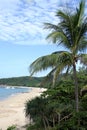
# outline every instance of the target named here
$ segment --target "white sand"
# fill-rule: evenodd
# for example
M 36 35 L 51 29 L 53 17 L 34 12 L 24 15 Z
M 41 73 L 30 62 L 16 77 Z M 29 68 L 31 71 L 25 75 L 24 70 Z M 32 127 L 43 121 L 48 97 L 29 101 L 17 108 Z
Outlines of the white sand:
M 7 99 L 3 101 L 0 101 L 0 129 L 5 130 L 6 130 L 6 128 L 12 125 L 17 125 L 18 128 L 20 128 L 20 130 L 24 130 L 26 129 L 21 128 L 27 124 L 27 122 L 29 122 L 25 116 L 25 111 L 24 113 L 25 106 L 25 102 L 28 100 L 30 100 L 35 97 L 40 95 L 45 89 L 36 88 L 32 88 L 32 90 L 28 93 L 24 93 L 18 94 Z

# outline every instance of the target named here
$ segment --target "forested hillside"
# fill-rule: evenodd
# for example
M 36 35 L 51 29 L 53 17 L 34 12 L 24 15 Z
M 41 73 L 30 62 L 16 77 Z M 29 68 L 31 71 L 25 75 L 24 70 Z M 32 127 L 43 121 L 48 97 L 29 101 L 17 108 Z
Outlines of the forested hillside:
M 43 79 L 43 77 L 32 77 L 27 76 L 23 77 L 18 77 L 10 78 L 6 78 L 0 79 L 0 85 L 5 85 L 18 86 L 29 86 L 30 87 L 31 86 L 38 87 L 42 81 Z
M 52 84 L 52 77 L 37 77 L 23 76 L 24 77 L 20 77 L 6 78 L 0 79 L 0 85 L 4 85 L 19 86 L 27 86 L 31 87 L 32 86 L 37 87 L 41 87 L 39 86 L 44 87 L 50 87 Z M 87 70 L 83 68 L 79 69 L 79 72 L 77 73 L 78 77 L 78 81 L 80 86 L 83 86 L 87 84 Z M 63 83 L 65 79 L 70 82 L 72 83 L 73 76 L 71 71 L 71 74 L 69 74 L 68 73 L 67 78 L 65 74 L 60 75 L 58 78 L 57 83 L 59 79 L 60 80 L 61 77 Z

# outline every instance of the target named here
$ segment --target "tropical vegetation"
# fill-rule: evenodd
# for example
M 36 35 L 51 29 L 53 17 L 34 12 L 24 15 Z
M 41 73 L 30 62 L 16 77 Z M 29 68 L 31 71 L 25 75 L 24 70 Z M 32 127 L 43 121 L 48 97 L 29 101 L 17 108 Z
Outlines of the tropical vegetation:
M 77 75 L 79 83 L 79 93 L 80 91 L 79 98 L 79 102 L 80 106 L 79 108 L 79 112 L 77 113 L 74 108 L 75 108 L 74 91 L 74 84 L 72 80 L 73 75 L 70 72 L 66 77 L 65 74 L 63 74 L 60 80 L 59 79 L 55 86 L 56 87 L 52 87 L 48 86 L 48 89 L 39 97 L 37 97 L 32 100 L 27 101 L 25 107 L 25 111 L 27 118 L 29 118 L 31 121 L 31 125 L 30 123 L 27 129 L 28 130 L 86 130 L 87 126 L 87 88 L 87 72 L 85 68 L 80 68 L 78 72 L 77 71 Z M 78 124 L 78 120 L 79 118 L 79 122 Z
M 50 29 L 50 34 L 46 38 L 52 41 L 52 43 L 62 46 L 64 49 L 64 51 L 58 51 L 48 55 L 40 57 L 33 62 L 30 66 L 30 70 L 31 74 L 32 75 L 37 72 L 42 70 L 46 70 L 48 68 L 52 69 L 51 70 L 47 76 L 47 79 L 51 79 L 48 81 L 51 81 L 46 92 L 44 92 L 41 96 L 36 98 L 31 101 L 27 101 L 26 104 L 25 108 L 26 116 L 30 116 L 28 117 L 32 119 L 32 125 L 31 125 L 26 129 L 29 130 L 86 130 L 87 128 L 87 108 L 86 104 L 87 98 L 87 56 L 84 52 L 87 48 L 87 18 L 84 13 L 85 9 L 85 2 L 86 1 L 82 0 L 79 5 L 80 6 L 73 11 L 69 10 L 68 11 L 62 10 L 57 10 L 56 15 L 59 19 L 57 24 L 45 23 L 45 29 Z M 79 61 L 84 67 L 77 72 L 77 65 Z
M 39 71 L 44 70 L 45 70 L 50 67 L 52 69 L 50 73 L 47 75 L 53 75 L 53 84 L 54 84 L 56 79 L 60 73 L 64 70 L 66 70 L 67 73 L 72 67 L 73 71 L 73 78 L 75 86 L 75 92 L 76 110 L 78 113 L 79 109 L 79 99 L 78 88 L 78 84 L 76 70 L 76 65 L 78 62 L 79 61 L 85 65 L 87 65 L 87 54 L 81 52 L 85 51 L 87 48 L 87 16 L 86 18 L 84 13 L 85 7 L 85 2 L 83 1 L 81 1 L 78 8 L 77 7 L 75 11 L 64 11 L 58 10 L 56 14 L 56 16 L 60 19 L 59 23 L 55 25 L 50 23 L 45 23 L 45 29 L 49 29 L 51 31 L 49 35 L 48 34 L 47 39 L 50 39 L 53 43 L 58 44 L 64 47 L 65 48 L 64 51 L 58 51 L 46 56 L 43 56 L 35 60 L 30 66 L 30 70 L 31 74 L 33 74 Z

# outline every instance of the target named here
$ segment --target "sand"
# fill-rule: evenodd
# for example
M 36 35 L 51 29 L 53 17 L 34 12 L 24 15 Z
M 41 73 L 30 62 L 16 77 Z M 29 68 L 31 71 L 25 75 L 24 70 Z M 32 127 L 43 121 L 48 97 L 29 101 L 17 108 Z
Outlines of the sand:
M 26 129 L 22 126 L 25 126 L 29 121 L 30 120 L 25 117 L 25 110 L 24 112 L 25 107 L 25 103 L 27 100 L 31 100 L 33 98 L 37 96 L 41 96 L 39 95 L 46 89 L 38 88 L 32 88 L 32 90 L 30 92 L 26 93 L 17 94 L 8 98 L 8 99 L 1 101 L 0 102 L 0 130 L 7 130 L 7 126 L 8 127 L 12 125 L 16 125 L 20 130 L 24 130 Z

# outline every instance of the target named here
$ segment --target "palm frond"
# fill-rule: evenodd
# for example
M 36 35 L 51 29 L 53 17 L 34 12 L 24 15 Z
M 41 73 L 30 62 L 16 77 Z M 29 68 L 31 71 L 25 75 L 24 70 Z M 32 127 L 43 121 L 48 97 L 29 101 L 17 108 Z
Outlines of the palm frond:
M 83 37 L 83 39 L 80 39 L 79 45 L 77 47 L 76 51 L 79 50 L 79 51 L 83 51 L 84 52 L 86 50 L 87 46 L 87 39 L 86 41 Z
M 62 51 L 59 55 L 59 62 L 56 67 L 54 74 L 53 80 L 53 84 L 55 84 L 55 82 L 58 77 L 58 75 L 66 69 L 66 74 L 72 66 L 72 57 L 71 53 L 70 53 L 66 51 Z
M 58 16 L 59 17 L 61 22 L 64 21 L 68 21 L 69 20 L 68 13 L 66 12 L 64 12 L 60 10 L 56 12 L 56 16 Z
M 70 50 L 71 46 L 70 42 L 68 38 L 64 33 L 62 30 L 61 31 L 57 32 L 59 31 L 55 31 L 49 34 L 46 39 L 47 39 L 53 42 L 53 43 L 57 43 L 59 46 L 61 44 L 63 47 L 68 48 L 69 48 Z
M 77 10 L 76 17 L 75 21 L 77 18 L 77 24 L 75 24 L 79 27 L 81 24 L 83 20 L 84 15 L 82 14 L 84 14 L 85 4 L 85 0 L 81 0 L 80 5 L 79 3 L 79 8 Z
M 69 65 L 70 63 L 71 65 L 73 61 L 72 60 L 72 54 L 67 51 L 58 51 L 60 52 L 55 52 L 57 56 L 58 54 L 58 58 L 59 64 L 62 62 Z
M 87 46 L 86 47 L 86 42 L 85 42 L 87 39 L 86 35 L 87 29 L 87 18 L 84 17 L 85 2 L 86 1 L 82 0 L 79 5 L 79 7 L 75 10 L 77 11 L 72 12 L 68 12 L 60 11 L 62 10 L 57 11 L 56 16 L 60 18 L 60 22 L 56 25 L 48 23 L 45 24 L 45 29 L 51 29 L 52 31 L 47 37 L 46 39 L 48 39 L 52 41 L 54 43 L 60 44 L 60 43 L 65 47 L 68 49 L 70 49 L 71 52 L 76 53 L 79 51 L 80 51 L 84 50 Z
M 57 25 L 49 23 L 44 23 L 44 29 L 55 30 L 60 30 L 60 29 Z
M 87 45 L 87 38 L 86 34 L 87 30 L 87 20 L 85 20 L 84 23 L 83 22 L 81 26 L 77 28 L 77 30 L 75 34 L 76 34 L 74 44 L 72 48 L 74 49 L 72 50 L 77 52 L 76 53 L 79 51 L 84 51 L 86 49 Z
M 87 54 L 81 54 L 79 58 L 81 63 L 87 66 Z
M 43 56 L 37 59 L 31 64 L 29 68 L 30 70 L 31 75 L 33 75 L 33 74 L 38 72 L 39 71 L 45 70 L 49 68 L 54 69 L 54 68 L 59 66 L 60 65 L 61 67 L 62 63 L 66 64 L 64 63 L 71 65 L 72 64 L 72 60 L 71 55 L 69 52 L 65 51 L 57 51 L 59 52 L 55 52 L 49 55 L 45 56 Z
M 65 70 L 64 69 L 68 68 L 68 64 L 67 66 L 66 63 L 61 63 L 61 64 L 57 66 L 57 68 L 54 73 L 53 78 L 53 86 L 54 86 L 57 79 L 60 73 L 61 73 Z
M 32 75 L 37 72 L 39 71 L 46 70 L 48 68 L 54 68 L 55 65 L 57 61 L 57 55 L 51 54 L 50 55 L 44 56 L 41 57 L 37 59 L 31 64 L 29 68 L 31 75 Z

